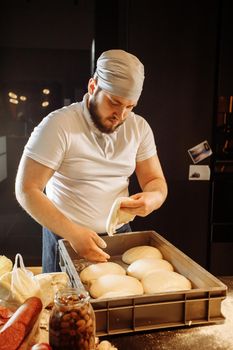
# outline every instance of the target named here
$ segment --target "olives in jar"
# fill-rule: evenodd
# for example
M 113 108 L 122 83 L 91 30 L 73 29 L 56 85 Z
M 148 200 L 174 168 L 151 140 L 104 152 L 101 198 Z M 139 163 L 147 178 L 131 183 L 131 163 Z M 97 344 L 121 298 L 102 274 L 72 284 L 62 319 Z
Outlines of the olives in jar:
M 53 349 L 54 350 L 95 350 L 95 317 L 93 309 L 89 301 L 90 297 L 86 291 L 80 291 L 75 288 L 65 288 L 65 289 L 58 291 L 55 297 L 54 306 L 51 313 L 49 323 L 49 342 Z

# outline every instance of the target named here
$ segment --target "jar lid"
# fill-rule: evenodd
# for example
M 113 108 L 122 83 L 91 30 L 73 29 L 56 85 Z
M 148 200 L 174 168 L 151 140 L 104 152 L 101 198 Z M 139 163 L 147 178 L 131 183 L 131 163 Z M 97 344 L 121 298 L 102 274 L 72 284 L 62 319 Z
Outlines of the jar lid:
M 64 306 L 72 306 L 80 304 L 80 306 L 90 301 L 90 296 L 88 292 L 84 289 L 80 289 L 71 287 L 67 287 L 69 288 L 66 288 L 58 290 L 55 296 L 55 303 Z

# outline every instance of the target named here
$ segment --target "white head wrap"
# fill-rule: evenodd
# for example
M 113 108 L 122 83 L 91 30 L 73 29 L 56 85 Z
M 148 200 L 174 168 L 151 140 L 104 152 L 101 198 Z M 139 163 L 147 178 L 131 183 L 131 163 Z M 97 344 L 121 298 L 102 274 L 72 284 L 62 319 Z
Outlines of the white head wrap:
M 95 74 L 98 78 L 98 85 L 104 90 L 114 95 L 129 99 L 136 100 L 139 98 L 143 87 L 144 77 L 144 67 L 137 57 L 125 51 L 121 50 L 110 50 L 103 52 L 97 61 L 97 65 Z

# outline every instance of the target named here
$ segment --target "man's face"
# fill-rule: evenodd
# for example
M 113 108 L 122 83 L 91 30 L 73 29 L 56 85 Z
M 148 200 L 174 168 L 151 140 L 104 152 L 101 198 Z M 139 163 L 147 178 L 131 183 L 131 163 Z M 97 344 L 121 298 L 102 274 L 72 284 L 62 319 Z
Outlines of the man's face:
M 101 132 L 109 134 L 115 131 L 119 126 L 123 124 L 129 114 L 136 105 L 136 101 L 130 100 L 120 97 L 112 95 L 98 88 L 96 88 L 93 94 L 89 94 L 89 101 L 88 106 L 91 117 L 95 125 Z

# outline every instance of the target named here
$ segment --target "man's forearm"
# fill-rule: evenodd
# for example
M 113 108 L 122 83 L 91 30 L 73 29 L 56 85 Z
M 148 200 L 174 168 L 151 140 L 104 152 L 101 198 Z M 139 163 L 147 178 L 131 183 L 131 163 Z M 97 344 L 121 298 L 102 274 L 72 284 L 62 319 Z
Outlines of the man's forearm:
M 160 206 L 164 203 L 168 193 L 168 190 L 167 185 L 165 179 L 161 178 L 158 179 L 156 179 L 152 180 L 145 185 L 143 189 L 143 192 L 154 192 L 157 198 L 157 202 L 159 198 Z
M 69 240 L 74 236 L 74 232 L 79 227 L 70 220 L 49 200 L 45 194 L 38 189 L 31 189 L 27 191 L 16 191 L 16 197 L 18 201 L 28 214 L 40 224 L 60 236 Z
M 75 223 L 64 215 L 52 202 L 44 193 L 43 191 L 50 178 L 52 177 L 54 170 L 44 166 L 41 164 L 27 157 L 23 157 L 21 160 L 16 178 L 15 191 L 16 197 L 18 201 L 31 217 L 33 217 L 38 223 L 47 228 L 59 236 L 68 240 L 75 251 L 88 260 L 93 261 L 106 261 L 110 256 L 101 249 L 106 247 L 105 243 L 97 233 L 88 228 Z

